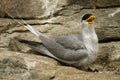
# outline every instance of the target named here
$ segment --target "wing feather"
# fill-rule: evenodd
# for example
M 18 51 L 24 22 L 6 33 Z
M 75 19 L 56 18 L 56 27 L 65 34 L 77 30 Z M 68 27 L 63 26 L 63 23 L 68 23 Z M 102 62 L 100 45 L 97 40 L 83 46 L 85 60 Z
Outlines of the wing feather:
M 55 38 L 56 42 L 62 45 L 64 48 L 74 50 L 74 51 L 82 49 L 86 49 L 85 45 L 83 44 L 82 39 L 81 41 L 78 35 L 79 34 L 72 34 L 74 35 L 63 36 Z

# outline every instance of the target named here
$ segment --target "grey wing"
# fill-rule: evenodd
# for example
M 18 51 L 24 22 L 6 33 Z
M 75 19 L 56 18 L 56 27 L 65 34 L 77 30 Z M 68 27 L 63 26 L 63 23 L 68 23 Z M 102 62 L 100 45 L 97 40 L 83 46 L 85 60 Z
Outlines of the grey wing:
M 44 49 L 46 49 L 49 51 L 46 51 L 51 53 L 43 53 L 44 54 L 50 56 L 64 62 L 68 61 L 66 62 L 72 62 L 70 61 L 74 62 L 75 60 L 75 62 L 86 58 L 88 55 L 88 53 L 85 46 L 84 45 L 82 41 L 80 41 L 80 39 L 75 35 L 71 35 L 63 37 L 59 37 L 55 39 L 51 38 L 48 37 L 41 33 L 37 30 L 35 29 L 30 25 L 26 23 L 25 22 L 26 26 L 24 26 L 34 34 L 40 38 L 45 47 Z M 43 52 L 45 50 L 41 51 Z
M 62 46 L 66 51 L 67 52 L 63 51 L 58 51 L 61 52 L 65 52 L 61 54 L 59 54 L 60 57 L 61 55 L 63 60 L 72 61 L 76 61 L 84 59 L 88 56 L 87 50 L 84 44 L 81 40 L 79 36 L 80 35 L 75 34 L 71 34 L 73 35 L 63 36 L 55 38 L 55 40 L 57 43 L 58 44 Z
M 60 44 L 65 48 L 67 49 L 74 50 L 86 49 L 85 45 L 84 45 L 80 35 L 76 34 L 71 34 L 73 35 L 63 36 L 55 38 L 56 42 Z

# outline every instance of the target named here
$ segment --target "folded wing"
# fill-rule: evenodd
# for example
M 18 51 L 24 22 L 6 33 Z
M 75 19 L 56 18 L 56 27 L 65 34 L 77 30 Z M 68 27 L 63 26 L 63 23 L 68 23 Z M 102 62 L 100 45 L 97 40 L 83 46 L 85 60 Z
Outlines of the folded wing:
M 65 62 L 73 62 L 73 63 L 77 61 L 79 61 L 87 57 L 88 55 L 87 51 L 84 45 L 76 35 L 71 35 L 63 37 L 58 37 L 54 39 L 52 38 L 50 38 L 44 35 L 38 31 L 33 28 L 33 27 L 28 24 L 25 26 L 28 30 L 29 30 L 34 34 L 39 37 L 46 48 L 51 53 L 44 53 L 44 54 L 59 60 Z

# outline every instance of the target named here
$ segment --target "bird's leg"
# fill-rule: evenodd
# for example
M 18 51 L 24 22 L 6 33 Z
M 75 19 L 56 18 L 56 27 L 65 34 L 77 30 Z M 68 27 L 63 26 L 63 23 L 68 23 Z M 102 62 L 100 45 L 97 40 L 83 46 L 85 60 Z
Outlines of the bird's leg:
M 81 66 L 79 67 L 75 67 L 78 69 L 88 72 L 99 72 L 99 70 L 95 68 L 93 68 L 89 66 Z

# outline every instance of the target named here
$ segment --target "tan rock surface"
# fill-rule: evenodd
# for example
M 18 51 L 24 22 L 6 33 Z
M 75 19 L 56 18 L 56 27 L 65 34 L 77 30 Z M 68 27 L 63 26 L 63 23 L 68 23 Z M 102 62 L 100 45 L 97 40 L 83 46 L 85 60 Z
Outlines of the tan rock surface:
M 1 48 L 0 51 L 0 79 L 3 80 L 7 79 L 8 80 L 17 80 L 49 80 L 51 79 L 56 80 L 81 80 L 79 79 L 85 80 L 89 79 L 90 80 L 108 80 L 119 80 L 120 76 L 119 75 L 109 71 L 102 71 L 94 73 L 92 72 L 87 72 L 76 69 L 72 67 L 66 66 L 61 66 L 58 62 L 53 59 L 46 57 L 38 55 L 30 54 L 24 54 L 22 53 L 9 51 L 6 49 Z
M 109 7 L 116 6 L 120 6 L 120 1 L 118 0 L 97 0 L 96 3 L 97 7 Z
M 14 80 L 18 79 L 16 80 L 30 80 L 28 79 L 35 80 L 39 80 L 37 79 L 44 80 L 48 80 L 50 78 L 54 76 L 56 67 L 58 64 L 58 62 L 52 59 L 41 56 L 39 56 L 31 54 L 25 54 L 17 52 L 14 52 L 8 51 L 5 49 L 0 49 L 0 72 L 1 76 L 0 74 L 0 79 Z
M 1 4 L 0 2 L 0 11 L 1 15 L 0 16 L 2 17 L 6 16 L 10 16 L 10 15 L 14 17 L 31 18 L 36 18 L 47 17 L 56 12 L 56 11 L 61 9 L 61 7 L 67 4 L 66 0 L 28 0 L 30 1 L 26 0 L 11 0 L 13 1 L 9 0 L 0 0 Z

